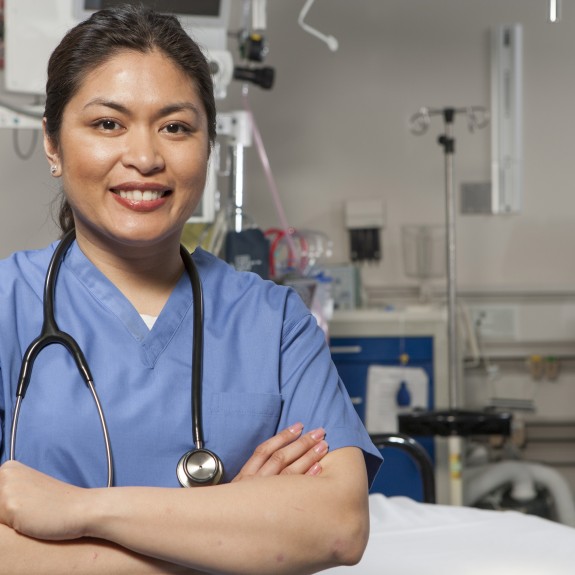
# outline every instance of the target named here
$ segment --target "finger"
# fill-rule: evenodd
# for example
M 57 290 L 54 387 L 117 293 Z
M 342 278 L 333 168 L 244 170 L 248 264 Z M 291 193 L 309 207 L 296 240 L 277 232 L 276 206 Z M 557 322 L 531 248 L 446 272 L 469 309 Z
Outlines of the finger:
M 283 469 L 280 474 L 302 475 L 307 474 L 315 475 L 320 471 L 315 467 L 328 452 L 329 448 L 327 443 L 325 440 L 321 440 L 304 454 L 288 466 Z
M 291 467 L 288 472 L 304 474 L 313 464 L 324 456 L 327 449 L 327 444 L 323 439 L 325 436 L 325 431 L 320 428 L 301 436 L 298 440 L 287 446 L 273 453 L 269 458 L 261 467 L 257 475 L 264 476 L 278 475 Z
M 304 475 L 315 476 L 319 475 L 322 471 L 322 465 L 318 462 L 313 465 Z
M 297 440 L 300 436 L 303 429 L 303 424 L 297 423 L 280 432 L 257 447 L 252 455 L 244 465 L 238 475 L 234 480 L 238 479 L 243 476 L 255 475 L 274 453 Z

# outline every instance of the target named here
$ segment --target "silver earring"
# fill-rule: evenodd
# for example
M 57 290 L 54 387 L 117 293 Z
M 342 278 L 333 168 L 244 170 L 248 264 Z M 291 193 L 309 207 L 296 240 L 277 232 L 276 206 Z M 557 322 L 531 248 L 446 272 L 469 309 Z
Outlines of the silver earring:
M 56 173 L 57 169 L 57 165 L 51 165 L 50 170 L 51 174 L 54 175 Z

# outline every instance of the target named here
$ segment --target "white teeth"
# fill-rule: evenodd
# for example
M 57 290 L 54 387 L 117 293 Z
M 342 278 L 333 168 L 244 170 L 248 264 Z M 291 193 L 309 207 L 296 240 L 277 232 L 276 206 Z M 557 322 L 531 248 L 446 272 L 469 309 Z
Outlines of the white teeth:
M 119 193 L 120 197 L 133 201 L 149 201 L 156 200 L 162 197 L 162 193 L 158 191 L 153 191 L 147 190 L 143 192 L 140 190 L 129 190 L 131 191 L 120 190 Z

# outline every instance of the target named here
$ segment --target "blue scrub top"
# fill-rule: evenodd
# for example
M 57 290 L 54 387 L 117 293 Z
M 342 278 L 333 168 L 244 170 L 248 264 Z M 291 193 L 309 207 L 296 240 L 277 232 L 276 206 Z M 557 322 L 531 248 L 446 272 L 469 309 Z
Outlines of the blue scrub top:
M 287 426 L 302 421 L 307 431 L 324 426 L 330 450 L 353 445 L 363 450 L 371 483 L 381 459 L 360 421 L 331 360 L 323 333 L 297 293 L 251 274 L 239 271 L 199 248 L 192 254 L 201 278 L 204 297 L 204 358 L 202 395 L 204 446 L 218 454 L 225 464 L 224 480 L 230 482 L 259 444 Z M 108 426 L 114 461 L 115 485 L 177 486 L 176 466 L 181 456 L 193 446 L 191 420 L 191 384 L 193 296 L 188 275 L 183 274 L 151 331 L 121 292 L 88 260 L 74 242 L 63 261 L 57 281 L 55 311 L 59 327 L 77 339 L 89 363 Z M 16 460 L 65 481 L 85 487 L 105 486 L 107 472 L 104 440 L 94 400 L 80 377 L 71 356 L 59 345 L 50 345 L 39 354 L 21 410 L 17 433 Z M 55 244 L 43 250 L 17 253 L 0 263 L 0 431 L 2 462 L 9 456 L 10 429 L 21 357 L 41 329 L 44 276 Z

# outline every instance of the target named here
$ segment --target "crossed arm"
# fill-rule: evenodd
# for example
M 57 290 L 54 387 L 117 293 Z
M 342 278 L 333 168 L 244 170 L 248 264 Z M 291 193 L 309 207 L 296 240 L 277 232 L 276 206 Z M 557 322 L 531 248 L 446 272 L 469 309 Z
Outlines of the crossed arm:
M 14 462 L 9 462 L 0 468 L 0 574 L 60 574 L 65 566 L 67 572 L 86 574 L 108 572 L 119 574 L 220 573 L 224 574 L 293 573 L 311 573 L 339 564 L 353 564 L 361 558 L 368 536 L 367 482 L 363 455 L 358 448 L 344 448 L 326 454 L 327 445 L 319 432 L 300 435 L 300 428 L 283 431 L 257 448 L 240 473 L 230 484 L 207 488 L 183 489 L 119 487 L 108 489 L 82 489 L 62 483 Z

